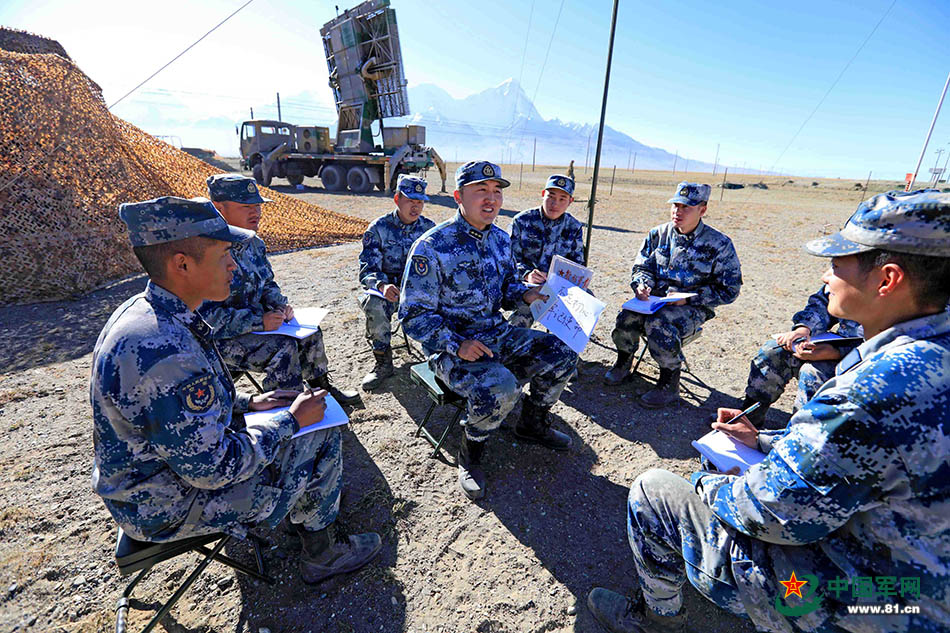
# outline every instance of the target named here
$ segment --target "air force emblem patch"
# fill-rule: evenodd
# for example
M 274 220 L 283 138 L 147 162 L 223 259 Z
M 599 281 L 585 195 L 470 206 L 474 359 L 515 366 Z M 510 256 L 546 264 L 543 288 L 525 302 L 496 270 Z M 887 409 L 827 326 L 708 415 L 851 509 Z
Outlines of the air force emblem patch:
M 211 409 L 216 400 L 216 393 L 214 383 L 214 376 L 210 374 L 204 374 L 193 379 L 183 384 L 179 389 L 179 396 L 186 411 L 196 414 L 201 414 L 206 412 Z
M 421 276 L 426 276 L 428 273 L 429 266 L 427 258 L 424 256 L 414 255 L 412 258 L 413 268 L 416 273 Z
M 423 191 L 422 185 L 420 184 L 416 184 L 414 189 L 416 193 L 422 193 Z
M 256 189 L 255 185 L 252 183 L 248 183 L 247 187 L 247 191 L 250 193 L 255 193 Z
M 494 170 L 491 164 L 485 164 L 482 170 L 483 175 L 487 177 L 494 177 L 495 175 Z
M 566 186 L 566 180 L 562 178 L 559 178 L 556 183 L 558 185 L 556 186 L 562 187 Z

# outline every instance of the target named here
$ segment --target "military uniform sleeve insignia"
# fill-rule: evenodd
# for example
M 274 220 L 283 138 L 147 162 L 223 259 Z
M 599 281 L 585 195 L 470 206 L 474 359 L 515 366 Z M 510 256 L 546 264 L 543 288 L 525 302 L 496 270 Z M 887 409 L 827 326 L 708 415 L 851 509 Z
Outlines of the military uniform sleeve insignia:
M 424 256 L 415 255 L 412 257 L 413 267 L 414 271 L 420 276 L 426 276 L 428 273 L 428 267 L 429 267 L 427 258 Z
M 214 376 L 210 374 L 205 374 L 190 380 L 179 387 L 179 396 L 185 410 L 191 413 L 198 414 L 204 413 L 211 409 L 216 400 L 216 394 L 214 382 Z

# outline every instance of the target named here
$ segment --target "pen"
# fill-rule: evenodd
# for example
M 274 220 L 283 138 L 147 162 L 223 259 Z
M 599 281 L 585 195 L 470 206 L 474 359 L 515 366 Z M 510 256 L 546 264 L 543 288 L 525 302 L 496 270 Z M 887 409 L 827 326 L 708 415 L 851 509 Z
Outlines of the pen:
M 740 418 L 747 415 L 756 410 L 761 406 L 761 402 L 756 402 L 736 416 L 724 423 L 725 424 L 730 424 L 734 422 Z

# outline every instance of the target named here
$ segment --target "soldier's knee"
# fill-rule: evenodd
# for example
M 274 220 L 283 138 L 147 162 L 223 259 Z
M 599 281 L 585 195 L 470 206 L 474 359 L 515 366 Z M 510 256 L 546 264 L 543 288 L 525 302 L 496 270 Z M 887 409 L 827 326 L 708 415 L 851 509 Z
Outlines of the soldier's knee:
M 680 489 L 685 480 L 675 473 L 662 469 L 650 469 L 641 474 L 636 478 L 631 486 L 628 499 L 631 507 L 638 506 L 653 506 L 657 500 L 664 498 L 671 492 Z

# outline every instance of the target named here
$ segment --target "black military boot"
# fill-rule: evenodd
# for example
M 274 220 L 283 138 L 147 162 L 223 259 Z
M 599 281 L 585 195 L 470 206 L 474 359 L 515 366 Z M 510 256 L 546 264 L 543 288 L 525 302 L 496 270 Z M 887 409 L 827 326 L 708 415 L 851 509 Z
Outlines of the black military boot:
M 767 412 L 771 405 L 768 403 L 757 400 L 746 395 L 740 407 L 743 411 L 758 402 L 760 406 L 754 411 L 746 415 L 749 420 L 756 428 L 760 428 L 764 423 Z
M 613 366 L 604 376 L 604 383 L 608 385 L 618 385 L 624 381 L 629 375 L 634 353 L 622 352 L 618 352 L 617 358 Z
M 476 442 L 463 435 L 458 455 L 458 482 L 463 493 L 470 499 L 479 499 L 484 497 L 486 489 L 485 475 L 481 467 L 481 459 L 486 441 Z
M 346 389 L 340 389 L 331 384 L 329 378 L 329 372 L 308 381 L 312 388 L 326 390 L 340 405 L 351 405 L 360 401 L 361 397 L 358 391 Z
M 526 398 L 523 402 L 521 416 L 514 430 L 514 435 L 525 442 L 534 443 L 558 451 L 566 451 L 571 447 L 572 441 L 569 436 L 551 428 L 549 413 L 550 408 L 544 408 L 536 406 Z
M 679 390 L 681 370 L 678 368 L 674 370 L 661 368 L 658 381 L 654 388 L 646 392 L 640 397 L 640 401 L 643 406 L 649 408 L 661 408 L 677 402 L 680 398 L 679 394 Z
M 362 567 L 378 554 L 381 549 L 381 539 L 377 533 L 367 533 L 355 535 L 348 535 L 342 526 L 337 522 L 319 531 L 309 531 L 299 525 L 294 525 L 301 540 L 302 549 L 299 564 L 302 578 L 306 583 L 313 584 L 338 574 L 352 572 Z
M 373 369 L 363 378 L 362 387 L 365 390 L 371 390 L 380 386 L 386 378 L 391 377 L 394 373 L 392 350 L 390 346 L 382 350 L 373 350 L 375 365 Z

